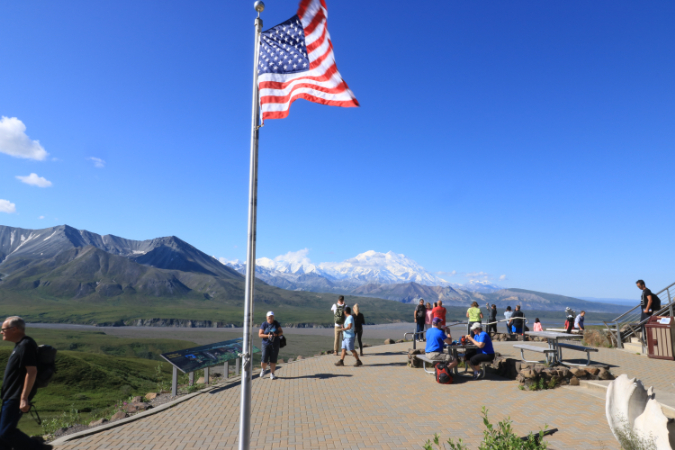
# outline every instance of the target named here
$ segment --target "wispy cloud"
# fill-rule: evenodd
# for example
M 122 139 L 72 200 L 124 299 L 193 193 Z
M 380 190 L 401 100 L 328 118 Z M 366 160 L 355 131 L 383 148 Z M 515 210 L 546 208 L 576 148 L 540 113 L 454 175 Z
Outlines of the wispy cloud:
M 99 168 L 104 168 L 106 163 L 103 159 L 95 157 L 86 158 L 94 163 L 94 167 Z
M 457 275 L 457 271 L 455 270 L 454 270 L 450 272 L 444 271 L 440 271 L 436 272 L 437 275 L 448 278 Z
M 505 274 L 502 274 L 499 278 L 500 281 L 503 281 L 507 279 Z
M 39 216 L 38 219 L 41 220 L 45 218 L 45 216 Z
M 21 158 L 39 160 L 44 160 L 48 154 L 37 140 L 31 140 L 26 133 L 26 127 L 22 121 L 15 117 L 11 118 L 3 116 L 0 119 L 0 153 L 4 153 L 14 157 Z
M 27 176 L 16 176 L 16 178 L 26 184 L 43 188 L 52 186 L 52 182 L 43 177 L 39 177 L 36 173 L 32 173 Z
M 1 199 L 0 200 L 0 212 L 8 213 L 10 214 L 16 212 L 16 205 L 7 200 Z

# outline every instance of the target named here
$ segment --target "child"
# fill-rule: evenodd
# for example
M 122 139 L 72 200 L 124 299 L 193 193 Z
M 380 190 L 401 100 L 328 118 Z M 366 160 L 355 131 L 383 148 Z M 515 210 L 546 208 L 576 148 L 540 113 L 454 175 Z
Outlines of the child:
M 533 327 L 533 331 L 543 331 L 542 325 L 541 324 L 539 318 L 536 318 Z

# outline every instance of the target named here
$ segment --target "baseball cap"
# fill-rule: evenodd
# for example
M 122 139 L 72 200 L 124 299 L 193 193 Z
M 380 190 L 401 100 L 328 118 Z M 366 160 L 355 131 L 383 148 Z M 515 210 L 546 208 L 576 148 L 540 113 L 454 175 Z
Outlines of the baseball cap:
M 481 328 L 481 323 L 477 322 L 473 324 L 470 329 L 472 330 L 472 331 L 476 329 Z
M 432 322 L 434 325 L 442 323 L 442 320 L 441 319 L 437 317 L 432 320 Z
M 266 315 L 267 317 L 272 316 L 274 316 L 274 312 L 272 311 L 268 311 Z

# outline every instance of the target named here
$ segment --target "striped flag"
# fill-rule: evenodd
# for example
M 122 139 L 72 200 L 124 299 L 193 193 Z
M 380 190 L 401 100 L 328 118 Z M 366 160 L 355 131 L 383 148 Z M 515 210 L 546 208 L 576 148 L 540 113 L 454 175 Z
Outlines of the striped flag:
M 262 115 L 262 119 L 280 119 L 288 116 L 291 103 L 298 99 L 303 99 L 313 102 L 332 106 L 351 107 L 360 105 L 336 68 L 333 47 L 327 27 L 327 9 L 325 0 L 301 0 L 297 15 L 261 34 L 258 70 L 258 83 Z

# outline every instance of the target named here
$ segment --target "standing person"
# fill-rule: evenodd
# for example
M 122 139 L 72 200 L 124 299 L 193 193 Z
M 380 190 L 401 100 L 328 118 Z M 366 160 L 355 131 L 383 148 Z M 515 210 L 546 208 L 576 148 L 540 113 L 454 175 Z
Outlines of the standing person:
M 473 301 L 470 307 L 467 311 L 466 316 L 468 319 L 467 330 L 467 334 L 469 334 L 471 327 L 474 323 L 481 323 L 482 321 L 483 315 L 476 301 Z
M 641 301 L 641 317 L 640 322 L 652 316 L 653 313 L 661 309 L 661 305 L 660 300 L 656 294 L 653 294 L 651 290 L 647 288 L 643 280 L 638 280 L 636 283 L 637 287 L 642 290 Z M 644 325 L 643 327 L 643 333 L 644 331 Z
M 364 315 L 360 312 L 358 304 L 355 304 L 353 310 L 354 323 L 355 327 L 356 339 L 357 339 L 360 352 L 360 356 L 363 356 L 363 346 L 362 341 L 363 329 L 363 325 L 365 325 L 365 320 Z
M 16 427 L 23 414 L 30 411 L 30 400 L 35 393 L 34 385 L 37 375 L 37 356 L 38 348 L 36 342 L 31 338 L 25 335 L 25 322 L 19 317 L 13 316 L 7 318 L 2 325 L 2 331 L 3 340 L 15 343 L 15 347 L 8 360 L 4 375 L 1 392 L 2 404 L 0 415 L 0 448 L 20 450 L 51 449 L 51 445 L 42 444 L 30 438 Z
M 280 346 L 280 341 L 279 337 L 283 335 L 283 331 L 279 322 L 275 320 L 274 313 L 273 311 L 267 311 L 266 321 L 262 323 L 259 331 L 259 335 L 262 339 L 262 353 L 260 378 L 263 378 L 266 373 L 268 362 L 270 366 L 270 380 L 276 380 L 275 372 Z
M 521 309 L 520 305 L 517 305 L 509 323 L 511 327 L 511 331 L 516 334 L 523 334 L 524 326 L 524 315 Z
M 426 318 L 426 307 L 423 299 L 420 300 L 414 312 L 414 320 L 416 324 L 416 333 L 414 339 L 418 341 L 424 341 L 424 326 Z
M 432 322 L 432 328 L 429 329 L 426 334 L 426 339 L 425 354 L 427 358 L 437 361 L 444 361 L 448 362 L 448 370 L 452 369 L 458 365 L 458 362 L 451 354 L 444 352 L 444 344 L 452 345 L 452 338 L 450 334 L 446 335 L 442 327 L 442 321 L 438 318 L 434 318 Z
M 488 319 L 489 323 L 486 330 L 489 334 L 493 335 L 497 333 L 497 308 L 495 304 L 492 304 L 491 309 L 489 304 L 486 304 L 486 308 L 488 309 L 488 314 L 489 318 Z
M 433 308 L 432 313 L 434 318 L 438 318 L 441 319 L 442 327 L 443 328 L 445 328 L 446 324 L 446 317 L 447 309 L 442 306 L 442 302 L 440 299 L 436 304 L 437 304 L 437 306 Z
M 567 334 L 571 334 L 574 324 L 575 318 L 575 314 L 574 312 L 571 308 L 567 307 L 565 311 L 566 315 L 565 328 Z
M 574 324 L 574 328 L 578 330 L 583 334 L 584 330 L 585 330 L 584 325 L 584 323 L 585 311 L 582 310 L 579 315 L 575 318 Z
M 491 339 L 487 333 L 482 330 L 482 325 L 479 323 L 475 323 L 469 331 L 473 332 L 466 336 L 469 341 L 478 347 L 478 349 L 475 354 L 471 357 L 469 361 L 474 373 L 474 379 L 484 378 L 485 373 L 479 369 L 482 362 L 492 362 L 495 358 L 495 354 Z
M 426 304 L 425 321 L 425 332 L 429 329 L 430 329 L 432 325 L 433 315 L 433 310 L 431 305 L 428 301 Z M 425 341 L 426 339 L 426 333 L 425 335 Z
M 344 301 L 344 296 L 340 295 L 338 299 L 337 303 L 332 306 L 331 310 L 334 316 L 334 354 L 339 356 L 339 351 L 341 343 L 343 339 L 342 331 L 340 331 L 345 320 L 344 309 L 347 306 Z
M 347 306 L 344 307 L 345 320 L 343 325 L 341 325 L 341 330 L 344 334 L 342 345 L 341 359 L 334 364 L 337 366 L 344 366 L 344 361 L 347 351 L 351 351 L 356 360 L 355 366 L 362 366 L 362 363 L 354 347 L 354 339 L 355 335 L 354 326 L 354 318 L 351 314 L 351 308 Z
M 504 316 L 506 320 L 506 327 L 507 331 L 506 332 L 507 336 L 511 336 L 511 329 L 510 320 L 513 314 L 513 312 L 510 306 L 507 306 L 507 307 L 504 313 Z
M 536 318 L 534 323 L 533 326 L 533 331 L 537 332 L 538 330 L 539 332 L 543 331 L 542 325 L 541 324 L 539 318 Z

